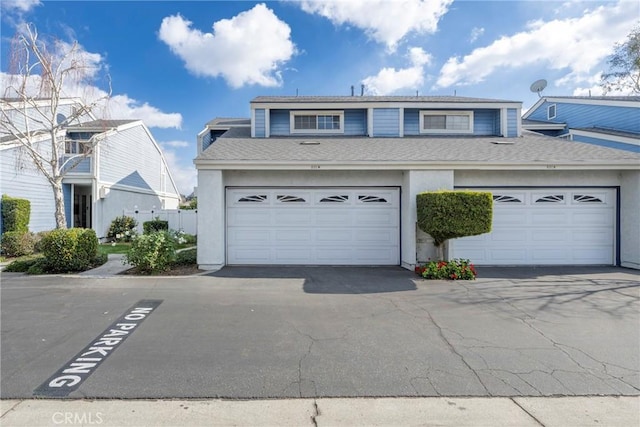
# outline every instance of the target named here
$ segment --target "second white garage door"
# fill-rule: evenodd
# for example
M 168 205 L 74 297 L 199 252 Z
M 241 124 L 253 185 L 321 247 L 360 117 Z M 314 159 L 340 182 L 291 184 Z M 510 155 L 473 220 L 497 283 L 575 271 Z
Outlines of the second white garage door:
M 227 190 L 227 263 L 231 265 L 286 265 L 291 264 L 314 265 L 398 265 L 400 261 L 399 228 L 399 190 L 395 188 L 233 188 Z
M 616 196 L 615 189 L 544 189 L 488 189 L 493 193 L 494 209 L 492 233 L 452 240 L 452 249 L 453 257 L 467 259 L 479 265 L 614 265 Z

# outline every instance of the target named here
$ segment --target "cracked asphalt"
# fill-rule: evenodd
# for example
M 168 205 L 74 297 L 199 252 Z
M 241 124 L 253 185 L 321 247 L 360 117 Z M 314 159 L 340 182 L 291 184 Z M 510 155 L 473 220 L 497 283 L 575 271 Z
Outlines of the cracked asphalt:
M 0 398 L 33 398 L 33 391 L 73 358 L 138 301 L 151 299 L 164 301 L 136 330 L 101 363 L 69 398 L 298 398 L 388 396 L 535 396 L 640 395 L 640 271 L 616 268 L 480 268 L 480 278 L 472 282 L 426 281 L 401 268 L 297 267 L 230 268 L 204 276 L 184 277 L 137 277 L 29 276 L 3 272 L 0 287 L 1 309 Z

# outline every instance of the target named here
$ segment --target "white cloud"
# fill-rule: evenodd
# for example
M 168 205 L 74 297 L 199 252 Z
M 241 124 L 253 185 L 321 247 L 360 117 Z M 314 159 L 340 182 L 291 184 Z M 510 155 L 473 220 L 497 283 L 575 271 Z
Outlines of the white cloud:
M 79 72 L 69 74 L 65 80 L 61 92 L 63 97 L 76 97 L 89 104 L 108 97 L 108 92 L 96 85 L 101 76 L 101 71 L 105 68 L 104 59 L 100 54 L 88 52 L 81 45 L 77 45 L 73 54 L 65 57 L 65 53 L 69 51 L 73 45 L 63 41 L 56 41 L 51 52 L 55 58 L 54 63 L 63 62 L 63 68 L 71 67 L 72 63 L 79 68 Z M 182 123 L 182 116 L 178 113 L 165 113 L 145 102 L 141 102 L 131 98 L 125 94 L 114 94 L 105 102 L 100 102 L 93 112 L 98 118 L 127 119 L 141 119 L 148 127 L 167 128 L 180 128 Z M 20 87 L 23 81 L 24 74 L 11 74 L 0 72 L 0 92 L 2 96 L 13 97 L 17 95 L 16 91 L 11 88 Z M 41 84 L 41 77 L 37 75 L 30 75 L 25 83 L 28 95 L 33 96 L 49 96 Z
M 41 5 L 41 2 L 38 0 L 2 0 L 0 3 L 0 7 L 3 11 L 8 12 L 13 12 L 24 13 L 28 12 L 37 6 Z
M 159 31 L 159 38 L 169 46 L 172 52 L 183 60 L 187 69 L 196 75 L 215 77 L 221 76 L 234 88 L 253 84 L 270 87 L 281 85 L 280 67 L 296 53 L 296 48 L 290 37 L 291 28 L 262 3 L 230 19 L 225 19 L 215 22 L 211 33 L 205 33 L 191 27 L 193 23 L 178 15 L 163 18 Z
M 167 141 L 162 143 L 163 148 L 164 147 L 171 148 L 185 148 L 190 146 L 191 145 L 189 142 L 185 141 L 177 140 L 173 140 L 175 141 Z
M 502 37 L 487 46 L 476 49 L 462 58 L 454 57 L 449 58 L 441 70 L 436 84 L 437 88 L 478 83 L 482 81 L 495 71 L 506 68 L 518 68 L 537 65 L 557 70 L 566 69 L 577 80 L 593 72 L 594 68 L 600 64 L 602 60 L 612 53 L 614 44 L 624 40 L 630 30 L 637 21 L 637 3 L 621 0 L 617 4 L 602 6 L 587 12 L 581 17 L 546 22 L 538 21 L 530 23 L 525 31 L 509 36 Z
M 415 47 L 410 49 L 408 56 L 411 63 L 410 67 L 401 69 L 389 68 L 384 68 L 379 71 L 377 75 L 368 77 L 363 80 L 368 92 L 377 95 L 384 95 L 407 89 L 417 90 L 424 84 L 424 71 L 423 67 L 431 62 L 432 57 L 421 48 Z
M 401 40 L 412 31 L 420 34 L 435 33 L 440 18 L 447 12 L 452 0 L 409 0 L 401 1 L 379 0 L 330 0 L 326 1 L 306 0 L 300 3 L 302 8 L 305 12 L 322 16 L 329 19 L 336 25 L 351 25 L 365 31 L 368 36 L 378 42 L 385 44 L 389 50 L 393 51 Z
M 183 142 L 187 146 L 192 145 L 184 141 L 172 141 L 168 143 L 160 143 L 166 161 L 172 176 L 180 193 L 187 196 L 193 192 L 194 188 L 197 184 L 197 172 L 190 158 L 186 158 L 182 157 L 173 149 L 172 144 L 178 142 Z M 195 157 L 195 149 L 193 157 Z
M 471 32 L 470 37 L 470 42 L 473 43 L 481 36 L 484 34 L 485 30 L 484 28 L 474 27 Z

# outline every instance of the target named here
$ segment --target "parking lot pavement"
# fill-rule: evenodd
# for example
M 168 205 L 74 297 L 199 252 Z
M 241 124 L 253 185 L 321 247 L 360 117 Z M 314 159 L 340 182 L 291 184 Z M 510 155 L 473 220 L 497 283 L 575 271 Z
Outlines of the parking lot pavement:
M 473 282 L 425 281 L 400 268 L 226 268 L 214 274 L 194 277 L 135 277 L 31 276 L 3 273 L 1 286 L 1 398 L 8 399 L 49 398 L 227 398 L 238 399 L 358 397 L 438 397 L 635 396 L 640 395 L 640 337 L 636 331 L 640 320 L 640 274 L 633 270 L 610 268 L 554 269 L 481 269 L 481 278 Z

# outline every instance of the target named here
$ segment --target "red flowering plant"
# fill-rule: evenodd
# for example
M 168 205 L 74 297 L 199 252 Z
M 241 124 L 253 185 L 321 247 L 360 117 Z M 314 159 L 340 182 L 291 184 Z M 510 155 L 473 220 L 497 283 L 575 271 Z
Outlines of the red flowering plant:
M 478 276 L 474 266 L 468 259 L 453 259 L 449 261 L 431 261 L 423 266 L 416 266 L 415 272 L 426 279 L 445 280 L 474 280 Z

